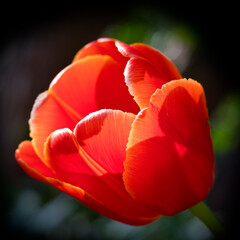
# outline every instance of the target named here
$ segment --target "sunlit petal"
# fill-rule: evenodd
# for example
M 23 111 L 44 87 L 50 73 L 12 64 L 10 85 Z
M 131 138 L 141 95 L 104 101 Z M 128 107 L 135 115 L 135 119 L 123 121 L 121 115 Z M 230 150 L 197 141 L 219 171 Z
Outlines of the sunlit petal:
M 44 92 L 38 96 L 35 102 L 31 113 L 31 117 L 29 121 L 30 127 L 30 135 L 33 139 L 33 145 L 39 157 L 43 159 L 44 158 L 43 151 L 45 142 L 50 133 L 57 129 L 67 127 L 73 129 L 78 121 L 78 120 L 70 117 L 65 110 L 56 100 L 49 92 Z
M 117 110 L 102 110 L 91 114 L 82 120 L 76 127 L 74 131 L 79 144 L 93 159 L 109 173 L 123 173 L 123 162 L 125 159 L 127 142 L 132 123 L 135 119 L 135 115 L 130 113 L 125 113 L 121 111 Z
M 126 188 L 135 200 L 143 204 L 161 212 L 165 215 L 172 215 L 187 208 L 201 201 L 205 198 L 213 184 L 214 172 L 214 157 L 209 127 L 207 122 L 208 118 L 206 104 L 203 90 L 200 84 L 192 80 L 185 80 L 172 81 L 164 85 L 161 90 L 157 90 L 151 99 L 151 106 L 140 113 L 134 122 L 131 130 L 128 144 L 126 161 L 124 163 L 125 170 L 123 177 Z
M 128 62 L 124 72 L 125 77 L 125 81 L 129 89 L 130 94 L 134 97 L 134 99 L 141 109 L 142 109 L 149 106 L 149 104 L 150 98 L 157 88 L 161 88 L 163 84 L 169 81 L 169 79 L 162 76 L 160 72 L 151 64 L 147 61 L 143 59 L 135 58 L 131 58 Z
M 132 44 L 131 47 L 138 51 L 160 72 L 161 72 L 162 77 L 168 79 L 168 81 L 173 80 L 181 79 L 182 77 L 180 73 L 172 61 L 166 56 L 164 54 L 157 50 L 153 48 L 148 45 L 141 43 L 134 43 L 136 44 Z

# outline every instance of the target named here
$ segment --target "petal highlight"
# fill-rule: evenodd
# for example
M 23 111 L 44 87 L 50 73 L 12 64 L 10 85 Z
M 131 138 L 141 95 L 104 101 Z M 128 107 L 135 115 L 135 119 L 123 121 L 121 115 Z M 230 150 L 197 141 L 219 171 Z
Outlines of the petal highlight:
M 76 137 L 78 142 L 85 152 L 86 152 L 101 166 L 109 173 L 123 173 L 123 162 L 125 159 L 126 151 L 126 147 L 132 123 L 135 119 L 135 115 L 130 113 L 125 113 L 121 111 L 117 110 L 101 110 L 91 114 L 82 120 L 75 128 L 74 133 Z
M 125 80 L 126 83 L 129 89 L 130 94 L 134 97 L 134 99 L 140 108 L 141 109 L 142 109 L 149 106 L 149 102 L 152 95 L 156 90 L 157 88 L 161 88 L 163 84 L 169 81 L 169 79 L 162 76 L 160 72 L 158 72 L 154 66 L 147 61 L 143 59 L 135 58 L 131 58 L 128 62 L 124 72 Z
M 30 128 L 30 135 L 33 139 L 32 143 L 38 155 L 41 159 L 44 159 L 43 151 L 45 142 L 50 133 L 57 129 L 67 127 L 73 129 L 78 121 L 70 117 L 63 108 L 49 92 L 45 92 L 40 94 L 35 101 L 31 114 L 29 122 Z

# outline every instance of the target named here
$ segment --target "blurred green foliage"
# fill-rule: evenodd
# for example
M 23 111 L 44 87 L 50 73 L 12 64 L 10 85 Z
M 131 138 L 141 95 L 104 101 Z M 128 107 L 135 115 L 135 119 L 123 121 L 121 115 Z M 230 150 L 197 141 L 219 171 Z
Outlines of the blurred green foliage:
M 227 153 L 231 151 L 235 148 L 239 146 L 240 126 L 240 95 L 236 93 L 230 93 L 224 98 L 223 98 L 212 114 L 211 119 L 211 123 L 212 129 L 211 134 L 214 146 L 215 154 L 219 155 Z
M 129 44 L 139 42 L 148 44 L 153 47 L 161 51 L 177 65 L 181 72 L 184 72 L 187 66 L 194 51 L 199 48 L 200 44 L 200 37 L 196 31 L 189 25 L 181 21 L 177 21 L 171 18 L 162 12 L 156 11 L 153 9 L 146 8 L 148 9 L 138 9 L 129 13 L 121 22 L 110 25 L 106 29 L 102 34 L 103 37 L 109 37 L 117 39 Z
M 47 188 L 50 195 L 56 195 L 45 202 L 43 200 L 43 194 L 37 190 L 29 189 L 23 190 L 16 200 L 15 205 L 10 215 L 13 226 L 20 231 L 24 231 L 26 238 L 39 237 L 39 239 L 93 239 L 116 240 L 144 240 L 148 239 L 155 240 L 159 239 L 164 240 L 172 240 L 176 239 L 181 240 L 197 240 L 208 239 L 210 232 L 198 219 L 194 218 L 189 211 L 185 211 L 173 217 L 163 217 L 156 221 L 146 226 L 132 226 L 120 223 L 106 218 L 87 208 L 71 197 L 63 193 L 60 193 L 52 187 L 48 187 L 44 184 L 42 184 L 45 188 L 45 193 Z M 195 232 L 196 230 L 201 232 L 196 236 Z
M 163 12 L 156 11 L 153 9 L 138 9 L 129 13 L 121 22 L 109 25 L 102 35 L 112 37 L 120 40 L 125 42 L 129 44 L 137 42 L 143 42 L 149 44 L 151 43 L 153 36 L 159 33 L 163 37 L 167 34 L 171 32 L 177 35 L 182 39 L 189 45 L 196 47 L 199 41 L 199 37 L 196 31 L 188 25 L 183 22 L 174 20 L 168 16 Z M 162 43 L 162 39 L 158 38 L 160 42 L 156 43 L 157 46 L 163 48 Z

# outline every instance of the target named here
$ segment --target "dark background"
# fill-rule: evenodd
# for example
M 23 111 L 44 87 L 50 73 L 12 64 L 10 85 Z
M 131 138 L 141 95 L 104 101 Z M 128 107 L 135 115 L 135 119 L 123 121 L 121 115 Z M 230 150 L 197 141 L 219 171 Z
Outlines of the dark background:
M 191 77 L 202 83 L 206 92 L 212 128 L 212 134 L 216 157 L 216 182 L 206 201 L 209 206 L 224 223 L 227 229 L 227 237 L 231 238 L 238 231 L 239 199 L 239 172 L 240 168 L 239 155 L 240 107 L 238 76 L 239 63 L 238 38 L 237 6 L 231 5 L 224 2 L 216 4 L 197 2 L 185 4 L 181 2 L 171 4 L 164 2 L 148 1 L 144 3 L 132 1 L 128 2 L 119 1 L 110 3 L 98 2 L 72 3 L 60 2 L 56 4 L 39 2 L 29 3 L 6 3 L 1 10 L 0 21 L 1 33 L 0 56 L 1 157 L 0 184 L 2 232 L 7 237 L 21 237 L 25 239 L 206 239 L 212 239 L 206 229 L 194 218 L 187 211 L 172 218 L 163 218 L 145 227 L 138 228 L 126 226 L 104 218 L 83 206 L 73 199 L 49 186 L 38 182 L 26 175 L 17 164 L 14 157 L 14 151 L 22 140 L 29 138 L 29 132 L 27 123 L 33 103 L 37 95 L 48 88 L 50 82 L 58 72 L 71 63 L 74 56 L 79 49 L 89 42 L 103 36 L 110 37 L 116 37 L 128 43 L 139 41 L 148 42 L 155 36 L 172 32 L 181 38 L 186 45 L 191 54 L 182 72 L 184 77 Z

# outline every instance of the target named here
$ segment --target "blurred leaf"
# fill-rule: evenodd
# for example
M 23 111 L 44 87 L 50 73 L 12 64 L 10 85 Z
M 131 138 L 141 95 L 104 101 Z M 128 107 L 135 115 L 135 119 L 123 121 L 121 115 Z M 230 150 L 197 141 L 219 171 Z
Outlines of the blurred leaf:
M 228 152 L 232 150 L 239 145 L 240 123 L 240 96 L 237 94 L 231 93 L 222 101 L 212 114 L 211 119 L 211 125 L 212 127 L 211 132 L 214 148 L 216 154 L 223 154 Z

